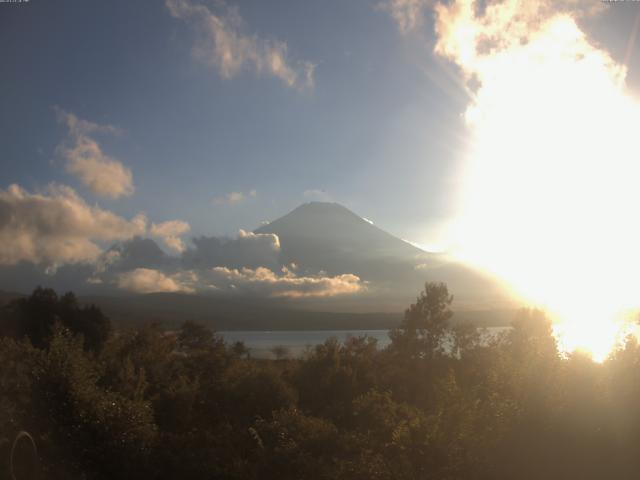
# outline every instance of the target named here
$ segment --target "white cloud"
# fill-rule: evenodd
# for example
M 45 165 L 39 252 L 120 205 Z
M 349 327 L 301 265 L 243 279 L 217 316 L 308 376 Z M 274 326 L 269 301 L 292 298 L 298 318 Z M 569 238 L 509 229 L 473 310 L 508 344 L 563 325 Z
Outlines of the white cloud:
M 238 241 L 245 244 L 250 242 L 254 243 L 257 242 L 266 243 L 269 249 L 273 251 L 279 251 L 280 247 L 279 237 L 275 234 L 271 233 L 259 233 L 257 234 L 253 232 L 240 229 L 238 236 Z
M 236 8 L 226 6 L 219 2 L 221 13 L 216 13 L 204 4 L 195 4 L 188 0 L 166 0 L 165 4 L 173 17 L 183 20 L 195 28 L 198 36 L 193 49 L 194 57 L 209 66 L 215 67 L 223 78 L 231 78 L 247 67 L 253 68 L 258 74 L 267 73 L 280 79 L 288 86 L 298 88 L 308 88 L 313 86 L 315 65 L 307 61 L 291 63 L 287 53 L 288 48 L 286 43 L 279 41 L 262 39 L 256 36 L 245 33 L 245 25 Z
M 235 269 L 223 266 L 219 266 L 206 270 L 184 270 L 173 274 L 150 268 L 139 268 L 119 274 L 115 277 L 118 288 L 137 293 L 176 292 L 193 293 L 197 291 L 210 291 L 214 289 L 267 297 L 303 298 L 314 297 L 329 297 L 361 293 L 366 287 L 366 282 L 361 281 L 358 276 L 347 274 L 330 277 L 321 273 L 315 276 L 299 276 L 291 269 L 284 267 L 278 272 L 265 267 Z M 101 278 L 95 281 L 102 282 Z
M 284 267 L 281 273 L 277 273 L 265 267 L 233 269 L 226 267 L 216 267 L 211 270 L 212 280 L 216 286 L 240 290 L 254 294 L 275 297 L 301 298 L 306 297 L 328 297 L 358 293 L 364 290 L 365 284 L 357 276 L 350 274 L 345 274 L 332 277 L 324 276 L 299 276 L 291 270 Z
M 186 247 L 185 246 L 184 242 L 181 238 L 174 236 L 169 236 L 162 239 L 166 246 L 171 249 L 175 251 L 180 253 L 184 251 Z
M 379 4 L 379 8 L 388 12 L 395 21 L 401 33 L 406 34 L 413 32 L 423 26 L 424 22 L 425 10 L 433 3 L 432 0 L 387 0 Z
M 126 239 L 144 233 L 146 229 L 146 217 L 139 215 L 131 220 L 127 220 L 97 206 L 90 206 L 69 187 L 57 185 L 51 185 L 45 194 L 29 193 L 17 185 L 11 185 L 7 190 L 0 189 L 0 264 L 9 265 L 24 261 L 52 266 L 70 263 L 86 263 L 95 261 L 103 251 L 98 242 Z
M 131 195 L 134 190 L 131 170 L 120 162 L 104 154 L 97 143 L 93 140 L 88 138 L 77 139 L 73 148 L 63 150 L 68 161 L 67 166 L 68 172 L 74 175 L 85 185 L 98 195 L 105 197 L 114 198 Z
M 183 252 L 186 248 L 181 236 L 190 231 L 190 225 L 186 222 L 179 220 L 171 220 L 156 224 L 152 224 L 150 231 L 151 235 L 155 236 L 161 239 L 167 247 L 177 252 Z
M 581 0 L 568 0 L 561 2 L 550 0 L 541 0 L 534 2 L 523 2 L 499 0 L 488 1 L 483 10 L 479 9 L 476 0 L 458 0 L 449 4 L 439 3 L 435 6 L 435 27 L 438 40 L 435 49 L 436 53 L 458 64 L 467 76 L 474 75 L 482 76 L 495 67 L 497 62 L 508 56 L 513 60 L 523 60 L 527 56 L 533 57 L 538 54 L 540 61 L 547 61 L 550 56 L 547 52 L 534 51 L 542 46 L 543 39 L 555 35 L 557 41 L 563 41 L 563 54 L 571 54 L 587 53 L 594 48 L 585 44 L 583 31 L 577 35 L 583 38 L 568 38 L 573 35 L 568 29 L 579 30 L 576 24 L 576 18 L 597 14 L 605 7 L 603 2 L 585 2 Z M 559 27 L 565 31 L 558 31 Z M 573 53 L 566 50 L 573 49 Z
M 491 27 L 494 34 L 502 35 L 505 31 L 499 30 L 515 19 L 537 22 L 559 12 L 570 13 L 573 17 L 590 16 L 602 12 L 606 7 L 606 1 L 565 0 L 561 2 L 550 0 L 538 0 L 529 2 L 517 0 L 491 0 L 484 2 L 478 2 L 474 0 L 459 0 L 451 2 L 439 2 L 435 0 L 385 0 L 378 4 L 378 8 L 389 13 L 397 25 L 402 34 L 409 34 L 415 32 L 424 26 L 426 14 L 433 8 L 442 21 L 442 11 L 474 13 L 467 15 L 467 20 L 474 21 L 477 12 L 479 17 L 483 15 L 485 21 L 481 28 Z M 480 24 L 469 24 L 470 29 L 466 31 L 467 36 L 477 30 L 472 29 Z M 518 29 L 525 25 L 521 22 Z M 521 34 L 526 31 L 520 29 Z M 511 18 L 506 22 L 507 17 Z
M 123 132 L 119 128 L 112 125 L 102 125 L 79 118 L 72 113 L 67 112 L 56 106 L 54 109 L 60 121 L 66 124 L 69 130 L 69 134 L 74 137 L 85 135 L 92 133 L 98 133 L 119 135 Z
M 249 198 L 254 198 L 258 195 L 256 190 L 252 190 L 246 194 L 242 192 L 236 191 L 220 196 L 214 198 L 213 201 L 214 205 L 236 205 L 245 202 Z
M 178 274 L 168 275 L 157 270 L 146 268 L 137 268 L 137 269 L 118 275 L 117 280 L 117 286 L 121 289 L 137 293 L 179 292 L 192 293 L 195 291 L 191 284 L 197 280 L 197 276 L 192 272 L 183 272 Z
M 67 161 L 66 166 L 67 171 L 75 176 L 86 186 L 99 196 L 114 198 L 131 195 L 134 191 L 133 178 L 131 170 L 116 159 L 105 154 L 96 140 L 91 137 L 90 133 L 118 133 L 118 129 L 112 126 L 102 126 L 79 118 L 72 113 L 56 108 L 59 120 L 67 125 L 71 142 L 71 146 L 65 143 L 59 145 L 58 150 Z

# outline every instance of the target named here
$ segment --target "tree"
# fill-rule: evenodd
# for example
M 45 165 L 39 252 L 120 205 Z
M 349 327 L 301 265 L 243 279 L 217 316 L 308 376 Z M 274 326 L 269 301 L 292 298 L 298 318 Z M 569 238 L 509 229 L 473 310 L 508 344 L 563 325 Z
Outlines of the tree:
M 256 478 L 262 478 L 288 480 L 301 479 L 318 480 L 340 478 L 333 469 L 337 458 L 342 450 L 338 430 L 335 425 L 326 419 L 309 416 L 296 409 L 289 408 L 276 411 L 268 417 L 258 418 L 250 429 L 258 454 L 254 461 L 257 465 L 259 474 Z
M 277 360 L 282 360 L 286 358 L 289 354 L 289 351 L 287 347 L 281 345 L 277 345 L 272 348 L 271 349 L 271 353 L 275 356 Z
M 243 341 L 235 341 L 231 346 L 231 350 L 234 355 L 239 358 L 245 358 L 249 359 L 251 354 L 249 349 Z
M 454 297 L 449 294 L 446 284 L 427 282 L 424 289 L 418 297 L 416 303 L 411 305 L 405 312 L 404 318 L 399 327 L 393 330 L 390 334 L 393 348 L 397 350 L 401 350 L 412 356 L 416 356 L 432 358 L 443 353 L 446 349 L 445 338 L 450 331 L 449 326 L 449 321 L 453 315 L 450 307 Z
M 72 295 L 74 299 L 74 306 L 69 311 L 69 317 L 63 317 L 63 324 L 74 333 L 83 335 L 85 349 L 93 351 L 100 351 L 110 334 L 111 330 L 111 322 L 96 305 L 90 305 L 79 309 L 72 292 L 65 295 Z
M 28 337 L 32 344 L 38 348 L 47 348 L 54 329 L 55 324 L 59 323 L 73 333 L 82 335 L 84 339 L 84 349 L 94 351 L 99 351 L 111 333 L 111 322 L 96 305 L 80 306 L 76 297 L 71 291 L 59 297 L 53 289 L 37 287 L 30 296 L 12 301 L 7 308 L 9 315 L 5 321 L 11 324 L 7 330 L 16 338 Z
M 44 452 L 48 452 L 47 463 L 63 470 L 74 469 L 90 478 L 139 478 L 138 474 L 146 468 L 146 462 L 157 433 L 150 403 L 144 400 L 131 400 L 116 392 L 103 388 L 100 384 L 101 369 L 95 357 L 84 350 L 81 337 L 74 336 L 65 327 L 55 327 L 48 349 L 40 358 L 35 371 L 33 391 L 34 411 L 39 412 L 39 421 L 34 431 L 41 440 Z M 51 478 L 70 478 L 62 475 L 46 475 Z
M 203 350 L 212 346 L 215 342 L 216 338 L 212 330 L 203 325 L 188 319 L 181 325 L 178 337 L 178 343 L 181 348 L 188 351 Z

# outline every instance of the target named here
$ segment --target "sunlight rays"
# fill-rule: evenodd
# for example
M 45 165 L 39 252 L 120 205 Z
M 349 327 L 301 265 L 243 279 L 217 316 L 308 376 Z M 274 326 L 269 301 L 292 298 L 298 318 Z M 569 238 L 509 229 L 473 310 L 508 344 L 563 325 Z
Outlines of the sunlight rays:
M 633 309 L 640 304 L 637 276 L 640 269 L 640 225 L 636 219 L 640 196 L 637 184 L 640 174 L 635 131 L 640 122 L 640 105 L 625 89 L 626 68 L 613 60 L 607 52 L 593 46 L 570 14 L 555 14 L 542 21 L 530 16 L 537 12 L 519 9 L 517 1 L 494 4 L 478 18 L 473 2 L 467 1 L 440 8 L 438 20 L 439 42 L 435 51 L 459 64 L 468 81 L 477 81 L 480 85 L 464 116 L 472 134 L 462 186 L 462 210 L 455 228 L 457 256 L 505 278 L 524 300 L 546 309 L 556 322 L 555 332 L 563 351 L 585 350 L 601 361 L 627 331 Z

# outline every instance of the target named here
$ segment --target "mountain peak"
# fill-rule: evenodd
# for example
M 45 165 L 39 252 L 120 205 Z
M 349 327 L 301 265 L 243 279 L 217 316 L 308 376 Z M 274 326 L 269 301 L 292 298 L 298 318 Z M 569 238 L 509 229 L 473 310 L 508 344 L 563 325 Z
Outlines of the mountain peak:
M 378 300 L 387 295 L 391 298 L 402 298 L 404 302 L 411 301 L 414 293 L 422 287 L 425 281 L 441 281 L 447 283 L 452 291 L 467 303 L 476 305 L 483 302 L 501 302 L 505 300 L 503 292 L 494 280 L 463 265 L 448 260 L 446 256 L 426 252 L 388 233 L 340 204 L 321 202 L 310 202 L 299 206 L 284 216 L 258 229 L 255 233 L 270 233 L 278 235 L 280 242 L 280 262 L 285 265 L 295 263 L 301 273 L 316 274 L 321 270 L 329 275 L 354 274 L 372 285 L 373 297 Z M 478 301 L 478 295 L 482 295 L 482 300 Z
M 282 262 L 295 264 L 314 271 L 323 270 L 333 274 L 348 273 L 362 274 L 371 270 L 376 262 L 389 261 L 414 264 L 417 257 L 426 254 L 423 251 L 384 231 L 342 205 L 336 203 L 320 202 L 310 202 L 301 205 L 282 217 L 257 229 L 255 233 L 272 233 L 279 236 L 281 247 Z
M 380 241 L 389 242 L 399 242 L 417 251 L 418 249 L 373 225 L 372 221 L 366 220 L 342 205 L 334 202 L 321 202 L 315 201 L 302 204 L 283 216 L 257 229 L 255 233 L 274 233 L 280 236 L 312 237 L 318 239 L 322 238 L 327 241 L 354 242 L 362 240 L 371 248 L 373 237 L 377 237 L 378 242 L 374 241 L 374 245 Z
M 359 216 L 341 204 L 333 202 L 326 202 L 312 201 L 300 205 L 287 214 L 274 222 L 278 222 L 285 219 L 288 221 L 300 219 L 302 220 L 311 218 L 315 219 L 322 218 L 330 222 L 335 222 L 339 220 L 357 222 L 364 220 Z
M 346 207 L 340 204 L 335 202 L 331 202 L 311 201 L 312 202 L 307 202 L 300 205 L 289 213 L 307 213 L 311 212 L 320 213 L 337 213 L 348 214 L 358 216 Z

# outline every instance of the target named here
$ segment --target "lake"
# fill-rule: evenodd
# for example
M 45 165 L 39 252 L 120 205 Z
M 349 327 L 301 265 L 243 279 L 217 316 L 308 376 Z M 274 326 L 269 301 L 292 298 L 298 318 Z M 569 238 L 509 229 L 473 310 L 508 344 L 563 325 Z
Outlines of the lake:
M 388 334 L 389 330 L 333 330 L 311 331 L 222 331 L 218 332 L 228 344 L 241 340 L 250 351 L 252 356 L 258 358 L 274 358 L 271 349 L 277 346 L 285 347 L 289 357 L 300 356 L 307 347 L 324 343 L 327 339 L 334 337 L 343 342 L 351 337 L 357 337 L 368 336 L 376 339 L 380 348 L 386 347 L 390 342 Z M 490 327 L 485 330 L 489 336 L 496 335 L 511 327 Z

